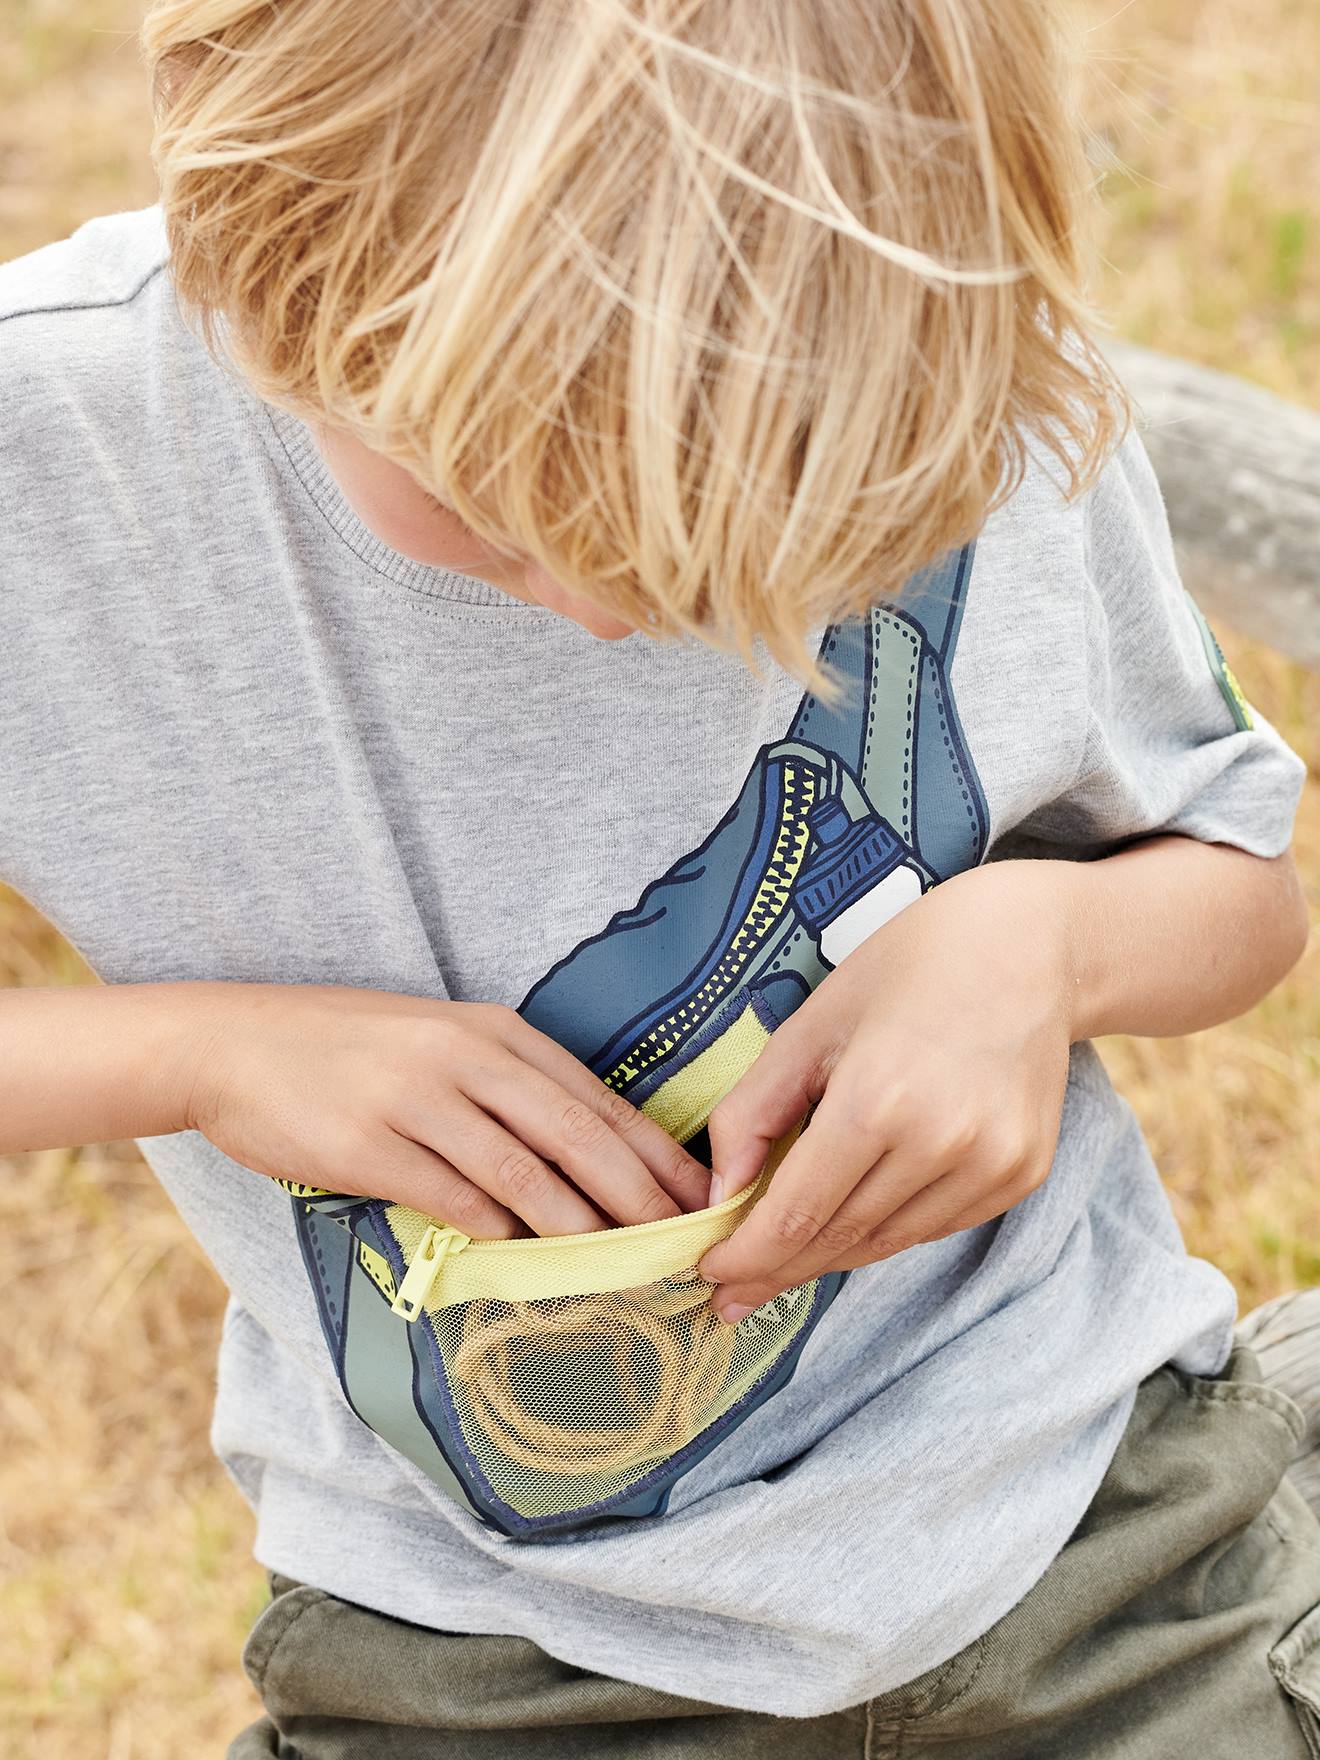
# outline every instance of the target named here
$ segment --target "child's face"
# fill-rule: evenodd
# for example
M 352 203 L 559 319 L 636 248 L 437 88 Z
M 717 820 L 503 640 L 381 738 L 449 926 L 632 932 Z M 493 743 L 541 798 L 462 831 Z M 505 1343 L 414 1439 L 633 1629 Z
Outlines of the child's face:
M 618 640 L 634 633 L 634 628 L 562 588 L 542 569 L 527 561 L 511 560 L 492 549 L 460 521 L 457 515 L 429 496 L 399 464 L 369 449 L 350 434 L 316 423 L 310 428 L 321 455 L 356 514 L 383 543 L 417 561 L 482 579 L 515 597 L 541 604 L 606 640 Z

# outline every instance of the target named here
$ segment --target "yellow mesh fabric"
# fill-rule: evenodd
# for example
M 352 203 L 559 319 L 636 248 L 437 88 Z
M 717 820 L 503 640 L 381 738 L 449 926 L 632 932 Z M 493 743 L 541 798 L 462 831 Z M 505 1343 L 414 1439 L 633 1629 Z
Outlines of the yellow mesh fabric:
M 451 1230 L 432 1282 L 420 1301 L 417 1321 L 434 1336 L 456 1422 L 471 1458 L 501 1502 L 528 1519 L 561 1516 L 623 1497 L 661 1463 L 688 1447 L 770 1373 L 810 1318 L 817 1287 L 814 1281 L 783 1293 L 730 1328 L 710 1308 L 711 1286 L 695 1269 L 707 1249 L 732 1231 L 760 1197 L 798 1132 L 797 1126 L 774 1145 L 758 1181 L 720 1206 L 649 1224 L 572 1236 L 493 1242 L 471 1241 Z M 394 1206 L 385 1216 L 410 1265 L 426 1244 L 426 1218 Z
M 801 1128 L 798 1124 L 773 1145 L 758 1181 L 720 1205 L 652 1223 L 563 1237 L 480 1242 L 407 1206 L 390 1204 L 380 1212 L 381 1224 L 397 1245 L 406 1269 L 399 1283 L 383 1255 L 359 1242 L 359 1264 L 396 1313 L 429 1335 L 443 1381 L 451 1428 L 496 1499 L 532 1523 L 626 1501 L 633 1486 L 653 1495 L 662 1464 L 687 1449 L 759 1387 L 810 1323 L 819 1286 L 815 1281 L 781 1294 L 730 1328 L 710 1308 L 711 1287 L 695 1270 L 707 1250 L 730 1234 L 761 1196 Z M 764 1047 L 770 1033 L 750 1000 L 712 1041 L 683 1062 L 641 1104 L 678 1142 L 689 1142 Z M 343 1202 L 318 1188 L 282 1182 L 303 1200 Z
M 634 1289 L 515 1303 L 482 1298 L 446 1308 L 432 1318 L 463 1438 L 498 1498 L 525 1517 L 550 1516 L 605 1502 L 637 1484 L 649 1470 L 690 1444 L 770 1370 L 808 1316 L 815 1286 L 801 1286 L 769 1302 L 734 1328 L 719 1322 L 709 1306 L 710 1286 L 690 1270 Z

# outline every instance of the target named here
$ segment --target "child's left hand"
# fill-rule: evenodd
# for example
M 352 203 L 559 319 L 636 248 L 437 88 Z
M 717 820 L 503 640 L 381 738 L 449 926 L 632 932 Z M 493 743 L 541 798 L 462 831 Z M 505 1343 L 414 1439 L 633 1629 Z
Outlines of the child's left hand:
M 914 902 L 855 949 L 773 1035 L 753 1066 L 715 1108 L 709 1126 L 713 1165 L 726 1198 L 758 1176 L 770 1146 L 817 1102 L 809 1125 L 781 1162 L 764 1197 L 735 1234 L 706 1253 L 700 1272 L 720 1286 L 712 1302 L 730 1322 L 782 1291 L 826 1272 L 855 1268 L 987 1221 L 1021 1201 L 1045 1179 L 1054 1158 L 1073 1031 L 1068 917 L 1054 861 L 1011 861 L 968 871 Z

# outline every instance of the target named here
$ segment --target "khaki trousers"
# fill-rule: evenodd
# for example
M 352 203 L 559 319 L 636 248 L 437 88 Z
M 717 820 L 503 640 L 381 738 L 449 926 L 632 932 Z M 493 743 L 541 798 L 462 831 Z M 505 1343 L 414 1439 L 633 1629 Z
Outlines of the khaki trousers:
M 1284 1475 L 1303 1422 L 1295 1404 L 1261 1380 L 1254 1354 L 1239 1346 L 1221 1378 L 1200 1379 L 1162 1368 L 1141 1385 L 1128 1429 L 1092 1506 L 1056 1560 L 1024 1600 L 964 1652 L 898 1690 L 822 1718 L 787 1719 L 722 1707 L 639 1687 L 558 1662 L 525 1639 L 439 1633 L 382 1616 L 273 1575 L 273 1598 L 248 1637 L 243 1660 L 268 1713 L 233 1740 L 230 1760 L 634 1760 L 1066 1760 L 1320 1760 L 1320 1523 Z

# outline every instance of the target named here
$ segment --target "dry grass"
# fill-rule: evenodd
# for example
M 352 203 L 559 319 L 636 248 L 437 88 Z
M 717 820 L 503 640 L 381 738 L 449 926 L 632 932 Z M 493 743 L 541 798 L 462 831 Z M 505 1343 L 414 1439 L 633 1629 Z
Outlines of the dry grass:
M 241 1637 L 264 1596 L 247 1510 L 209 1453 L 206 1438 L 222 1289 L 131 1148 L 112 1147 L 20 1157 L 0 1188 L 0 1335 L 8 1342 L 0 1397 L 0 1745 L 11 1760 L 164 1760 L 182 1753 L 215 1753 L 256 1707 L 236 1664 Z M 1289 396 L 1320 405 L 1320 215 L 1313 176 L 1320 153 L 1320 114 L 1309 79 L 1320 58 L 1320 13 L 1311 0 L 1155 0 L 1121 9 L 1089 4 L 1099 74 L 1091 110 L 1126 171 L 1108 175 L 1103 299 L 1121 331 L 1171 351 L 1247 374 Z M 1226 1268 L 1247 1304 L 1320 1276 L 1313 1170 L 1320 1165 L 1320 950 L 1244 1021 L 1179 1042 L 1109 1042 L 1105 1055 L 1145 1122 L 1192 1246 Z M 138 9 L 127 0 L 10 0 L 0 67 L 0 258 L 62 236 L 83 218 L 152 200 L 142 77 L 132 39 Z M 1251 696 L 1317 766 L 1320 682 L 1221 632 Z M 0 983 L 77 982 L 86 976 L 76 955 L 20 901 L 0 890 Z M 1313 904 L 1320 902 L 1320 786 L 1311 781 L 1297 841 Z

